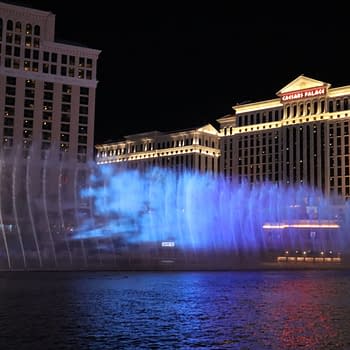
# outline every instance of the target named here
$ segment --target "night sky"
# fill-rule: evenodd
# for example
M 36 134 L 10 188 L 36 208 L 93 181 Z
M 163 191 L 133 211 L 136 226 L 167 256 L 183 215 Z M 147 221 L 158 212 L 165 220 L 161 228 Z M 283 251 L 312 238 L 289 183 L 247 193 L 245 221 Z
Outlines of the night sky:
M 350 63 L 348 51 L 350 44 L 350 29 L 347 11 L 343 2 L 334 1 L 325 5 L 319 2 L 292 1 L 270 2 L 257 1 L 199 2 L 196 7 L 193 3 L 165 1 L 161 2 L 135 1 L 122 2 L 104 1 L 93 3 L 85 1 L 57 1 L 23 0 L 15 3 L 56 13 L 56 40 L 76 42 L 88 47 L 102 51 L 99 59 L 95 127 L 95 143 L 115 141 L 126 135 L 154 130 L 169 131 L 200 126 L 210 122 L 217 127 L 216 119 L 230 113 L 233 105 L 247 101 L 256 101 L 274 98 L 277 91 L 301 74 L 330 83 L 334 86 L 350 85 Z

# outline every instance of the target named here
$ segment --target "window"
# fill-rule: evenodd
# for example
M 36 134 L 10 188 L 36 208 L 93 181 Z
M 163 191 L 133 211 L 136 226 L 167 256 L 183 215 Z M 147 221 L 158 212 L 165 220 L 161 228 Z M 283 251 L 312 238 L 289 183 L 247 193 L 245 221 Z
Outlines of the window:
M 72 86 L 70 85 L 63 84 L 62 87 L 62 92 L 70 94 L 72 89 Z
M 26 36 L 25 39 L 25 46 L 27 47 L 31 47 L 32 45 L 32 38 L 30 36 Z
M 13 128 L 4 128 L 4 136 L 13 136 Z
M 60 136 L 60 141 L 67 142 L 69 142 L 69 134 L 62 133 Z
M 4 125 L 7 126 L 13 126 L 14 124 L 14 120 L 15 119 L 6 117 L 5 119 L 4 117 Z
M 79 111 L 79 113 L 84 114 L 88 114 L 88 107 L 86 106 L 80 106 Z
M 10 68 L 11 66 L 12 61 L 11 58 L 5 58 L 5 67 L 6 67 Z
M 30 98 L 34 98 L 34 90 L 30 89 L 25 89 L 25 97 Z
M 25 119 L 23 125 L 24 128 L 31 128 L 29 129 L 33 128 L 33 120 L 29 120 Z
M 53 106 L 52 102 L 50 102 L 44 101 L 43 108 L 44 111 L 50 111 L 52 110 Z
M 20 33 L 21 33 L 21 22 L 17 21 L 15 27 L 15 32 Z
M 25 99 L 24 104 L 25 108 L 34 108 L 34 100 L 30 99 Z
M 89 93 L 89 88 L 84 87 L 80 87 L 80 94 L 83 95 L 88 95 Z
M 70 114 L 62 114 L 61 117 L 61 122 L 68 122 L 69 124 L 70 120 Z
M 53 93 L 48 91 L 44 91 L 44 98 L 45 100 L 49 100 L 52 101 L 53 99 Z
M 40 39 L 38 38 L 34 38 L 34 46 L 35 48 L 39 48 L 40 46 Z
M 79 116 L 79 124 L 87 125 L 88 123 L 88 117 L 84 116 Z
M 6 89 L 6 95 L 15 96 L 16 92 L 16 91 L 15 87 L 9 86 L 7 86 Z
M 68 104 L 62 104 L 61 108 L 62 112 L 67 112 L 69 113 L 71 109 L 71 106 Z
M 6 97 L 5 100 L 5 104 L 7 105 L 14 106 L 15 104 L 15 98 L 13 97 Z
M 78 140 L 79 143 L 86 144 L 87 142 L 87 138 L 88 137 L 79 135 Z
M 82 134 L 87 134 L 87 126 L 79 126 L 79 133 Z
M 80 104 L 88 105 L 88 97 L 82 96 L 80 98 Z
M 14 59 L 13 62 L 13 68 L 18 69 L 20 68 L 20 63 L 19 59 Z
M 21 36 L 19 35 L 15 35 L 15 44 L 17 45 L 21 45 Z
M 25 83 L 25 87 L 28 88 L 35 88 L 35 81 L 30 79 L 27 79 Z
M 87 148 L 88 147 L 79 145 L 78 148 L 78 153 L 85 154 L 87 153 Z
M 40 34 L 40 26 L 39 25 L 35 25 L 34 30 L 34 35 L 39 36 Z
M 32 25 L 28 23 L 26 25 L 26 35 L 31 35 L 32 33 Z
M 52 120 L 52 112 L 45 111 L 44 113 L 43 111 L 43 120 Z
M 9 85 L 16 85 L 16 79 L 15 77 L 7 76 L 6 79 L 6 83 Z
M 19 57 L 20 55 L 20 47 L 14 47 L 14 55 L 15 57 Z
M 69 132 L 70 130 L 70 125 L 68 124 L 61 124 L 61 131 L 64 132 Z
M 51 130 L 52 125 L 51 122 L 45 121 L 43 121 L 42 124 L 42 129 L 45 130 Z
M 71 95 L 69 95 L 63 94 L 62 97 L 62 102 L 70 103 L 71 101 Z
M 32 71 L 37 72 L 38 72 L 39 65 L 38 62 L 32 62 Z
M 53 83 L 49 82 L 44 82 L 44 89 L 47 90 L 53 90 Z
M 8 20 L 7 23 L 7 30 L 12 31 L 13 29 L 13 21 L 12 20 Z
M 42 135 L 43 140 L 51 140 L 51 133 L 49 132 L 43 132 Z
M 24 112 L 24 117 L 27 118 L 33 118 L 34 114 L 33 110 L 27 109 L 25 109 Z

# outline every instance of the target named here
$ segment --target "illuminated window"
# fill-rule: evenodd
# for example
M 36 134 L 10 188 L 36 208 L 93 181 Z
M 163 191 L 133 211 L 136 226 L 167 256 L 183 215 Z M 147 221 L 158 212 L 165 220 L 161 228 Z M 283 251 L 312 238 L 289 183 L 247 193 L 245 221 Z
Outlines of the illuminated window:
M 31 35 L 32 33 L 32 25 L 28 23 L 26 25 L 26 33 L 27 35 Z
M 32 38 L 30 36 L 26 36 L 25 39 L 25 46 L 27 47 L 31 47 L 32 45 Z

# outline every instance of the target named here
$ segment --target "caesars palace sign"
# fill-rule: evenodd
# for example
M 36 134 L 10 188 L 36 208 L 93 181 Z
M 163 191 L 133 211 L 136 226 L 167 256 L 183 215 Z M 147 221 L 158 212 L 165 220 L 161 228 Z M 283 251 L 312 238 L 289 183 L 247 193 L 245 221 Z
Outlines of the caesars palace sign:
M 295 100 L 305 98 L 311 98 L 321 96 L 326 94 L 326 88 L 324 87 L 315 87 L 317 88 L 313 88 L 296 91 L 285 93 L 280 96 L 282 102 L 292 101 Z

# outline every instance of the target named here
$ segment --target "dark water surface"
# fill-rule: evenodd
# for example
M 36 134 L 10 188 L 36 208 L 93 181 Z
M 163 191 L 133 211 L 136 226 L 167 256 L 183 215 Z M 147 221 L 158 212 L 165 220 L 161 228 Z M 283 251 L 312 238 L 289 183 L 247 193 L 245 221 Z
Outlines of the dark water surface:
M 318 271 L 166 272 L 28 272 L 0 273 L 0 349 L 199 349 L 350 349 L 350 271 L 325 271 Z

